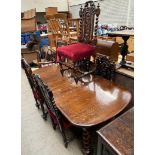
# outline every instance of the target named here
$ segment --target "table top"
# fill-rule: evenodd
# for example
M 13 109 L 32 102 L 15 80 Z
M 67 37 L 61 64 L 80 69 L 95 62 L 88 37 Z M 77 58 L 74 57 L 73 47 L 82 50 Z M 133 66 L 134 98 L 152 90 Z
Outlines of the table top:
M 98 76 L 93 77 L 92 81 L 84 85 L 79 82 L 76 85 L 72 78 L 67 77 L 66 78 L 67 74 L 66 75 L 62 77 L 60 73 L 60 70 L 58 65 L 53 65 L 51 66 L 45 67 L 34 71 L 35 74 L 39 74 L 41 78 L 49 87 L 52 91 L 53 92 L 55 101 L 58 108 L 62 113 L 73 125 L 85 127 L 89 127 L 103 122 L 111 118 L 120 112 L 127 106 L 131 99 L 131 94 L 125 89 L 117 86 L 113 83 Z
M 108 32 L 107 34 L 110 36 L 134 36 L 134 30 L 121 30 L 123 31 L 118 31 Z
M 133 155 L 134 149 L 134 108 L 132 108 L 125 113 L 107 125 L 99 130 L 98 133 L 107 144 L 109 144 L 113 150 L 117 152 L 117 154 L 122 155 Z

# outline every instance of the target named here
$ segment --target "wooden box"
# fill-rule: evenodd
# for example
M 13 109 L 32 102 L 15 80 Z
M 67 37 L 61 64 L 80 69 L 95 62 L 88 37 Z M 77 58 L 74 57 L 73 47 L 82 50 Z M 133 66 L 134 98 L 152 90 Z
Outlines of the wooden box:
M 36 9 L 30 9 L 32 10 L 28 10 L 24 12 L 23 17 L 21 20 L 21 33 L 32 32 L 36 31 Z
M 116 62 L 118 61 L 119 47 L 118 43 L 114 41 L 108 41 L 99 39 L 97 40 L 96 53 L 98 53 L 109 56 L 110 58 Z

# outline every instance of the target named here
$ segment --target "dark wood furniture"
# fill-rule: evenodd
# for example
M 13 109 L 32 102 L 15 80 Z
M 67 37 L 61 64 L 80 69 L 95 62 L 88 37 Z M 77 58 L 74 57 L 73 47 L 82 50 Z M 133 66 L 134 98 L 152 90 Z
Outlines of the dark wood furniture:
M 73 125 L 82 128 L 83 132 L 83 142 L 84 154 L 87 155 L 91 153 L 90 141 L 91 137 L 90 132 L 90 128 L 95 126 L 108 120 L 112 118 L 123 110 L 127 106 L 131 99 L 131 94 L 127 90 L 117 86 L 113 83 L 98 76 L 95 76 L 89 83 L 85 84 L 80 84 L 82 83 L 75 84 L 72 79 L 65 77 L 70 73 L 66 71 L 65 76 L 61 76 L 60 72 L 60 67 L 56 65 L 52 65 L 52 66 L 41 68 L 32 73 L 39 74 L 44 83 L 48 85 L 50 90 L 52 90 L 53 94 L 55 98 L 56 106 L 60 111 L 69 121 Z
M 96 56 L 96 61 L 95 59 L 96 63 L 96 66 L 95 75 L 99 75 L 105 78 L 105 79 L 112 80 L 113 80 L 114 76 L 114 75 L 116 68 L 115 62 L 108 57 L 108 56 L 101 54 L 97 53 Z
M 36 31 L 36 9 L 30 9 L 32 10 L 28 10 L 23 13 L 23 18 L 21 18 L 21 33 L 32 32 Z
M 78 80 L 82 78 L 82 77 L 92 73 L 96 70 L 94 69 L 92 69 L 86 73 L 81 72 L 79 68 L 78 67 L 77 62 L 86 59 L 90 59 L 91 56 L 95 57 L 95 48 L 97 41 L 97 32 L 98 22 L 100 11 L 99 5 L 96 7 L 93 1 L 88 1 L 87 3 L 86 1 L 84 8 L 81 7 L 79 12 L 80 18 L 80 28 L 78 41 L 80 42 L 73 44 L 70 45 L 57 48 L 57 53 L 59 57 L 59 63 L 61 68 L 60 71 L 62 74 L 63 76 L 63 72 L 67 69 L 66 68 L 74 70 L 74 72 L 77 72 L 82 74 L 79 76 L 75 73 L 73 76 L 77 84 Z M 68 62 L 64 64 L 64 58 L 71 60 L 74 63 L 68 64 Z
M 48 113 L 52 122 L 52 124 L 55 131 L 57 126 L 61 132 L 64 142 L 66 148 L 67 148 L 69 141 L 69 140 L 66 135 L 65 130 L 66 129 L 70 127 L 71 126 L 70 122 L 65 119 L 59 111 L 57 107 L 56 106 L 56 105 L 52 91 L 50 90 L 49 89 L 47 85 L 45 85 L 38 75 L 34 75 L 34 78 L 37 84 L 42 96 L 44 100 L 44 104 L 46 105 Z
M 33 95 L 36 102 L 36 106 L 39 110 L 40 106 L 43 114 L 42 116 L 44 120 L 45 119 L 46 121 L 46 117 L 47 113 L 45 111 L 44 107 L 43 103 L 44 105 L 44 100 L 42 94 L 41 96 L 41 91 L 40 91 L 38 86 L 34 78 L 34 76 L 32 72 L 31 68 L 24 58 L 22 58 L 21 61 L 22 66 L 25 71 L 27 78 L 29 82 L 30 86 L 32 90 Z
M 98 151 L 97 155 L 105 155 L 103 154 L 110 155 L 133 155 L 134 153 L 134 110 L 133 108 L 131 109 L 107 125 L 102 128 L 98 131 L 97 130 L 98 136 L 98 147 L 97 151 Z
M 125 58 L 128 52 L 128 47 L 127 42 L 130 36 L 134 36 L 134 30 L 124 30 L 120 31 L 108 32 L 108 36 L 115 37 L 122 37 L 122 38 L 124 41 L 123 45 L 121 49 L 122 61 L 121 59 L 120 65 L 123 66 L 132 67 L 133 69 L 133 66 L 129 65 L 126 64 L 126 62 Z
M 134 51 L 134 36 L 130 36 L 127 42 L 128 48 L 128 53 L 127 56 L 129 53 L 133 53 Z M 123 37 L 113 37 L 111 38 L 115 38 L 115 41 L 119 44 L 120 48 L 122 46 L 124 42 L 122 38 Z

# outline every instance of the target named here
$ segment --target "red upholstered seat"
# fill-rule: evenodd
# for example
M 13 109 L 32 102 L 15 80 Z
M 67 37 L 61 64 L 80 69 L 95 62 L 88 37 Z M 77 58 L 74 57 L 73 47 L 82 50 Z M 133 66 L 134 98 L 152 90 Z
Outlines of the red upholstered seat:
M 65 46 L 64 46 L 57 48 L 57 54 L 60 56 L 62 56 L 70 59 L 75 62 L 76 61 L 83 59 L 83 58 L 91 56 L 95 51 L 95 49 L 92 45 L 88 44 L 80 43 L 75 43 L 77 44 L 73 44 Z

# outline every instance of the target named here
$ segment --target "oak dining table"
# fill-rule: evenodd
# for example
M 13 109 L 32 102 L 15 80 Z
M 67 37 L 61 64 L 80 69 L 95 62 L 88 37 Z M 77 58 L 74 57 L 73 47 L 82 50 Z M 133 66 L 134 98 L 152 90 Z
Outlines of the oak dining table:
M 53 64 L 52 66 L 44 67 L 33 71 L 34 74 L 39 74 L 44 83 L 48 85 L 49 89 L 53 92 L 55 101 L 57 107 L 60 111 L 68 120 L 72 125 L 76 126 L 81 128 L 83 133 L 83 154 L 88 155 L 92 153 L 90 143 L 91 141 L 90 128 L 98 125 L 105 122 L 120 113 L 129 103 L 131 99 L 131 93 L 127 90 L 121 87 L 116 85 L 112 82 L 105 79 L 99 76 L 94 76 L 87 80 L 91 77 L 84 77 L 86 82 L 84 83 L 80 81 L 77 85 L 74 81 L 69 75 L 68 70 L 63 76 L 61 75 L 59 65 Z

